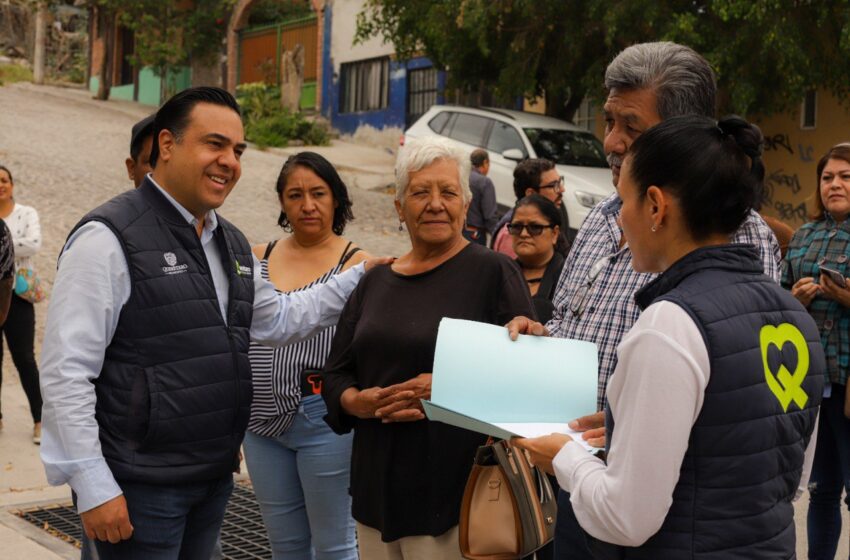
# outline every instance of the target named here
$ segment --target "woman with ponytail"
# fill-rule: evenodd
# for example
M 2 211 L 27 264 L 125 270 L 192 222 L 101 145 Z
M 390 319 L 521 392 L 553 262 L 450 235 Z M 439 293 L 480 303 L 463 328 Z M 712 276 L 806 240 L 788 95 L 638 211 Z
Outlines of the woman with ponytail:
M 535 463 L 554 473 L 571 498 L 572 505 L 596 558 L 688 560 L 747 558 L 786 560 L 795 556 L 795 530 L 792 501 L 799 485 L 821 398 L 825 361 L 817 327 L 801 303 L 765 275 L 755 247 L 729 241 L 750 211 L 760 190 L 757 177 L 762 139 L 759 130 L 736 116 L 718 122 L 702 116 L 672 117 L 642 134 L 632 145 L 620 170 L 621 224 L 637 272 L 661 273 L 634 295 L 643 313 L 618 346 L 616 369 L 609 383 L 606 416 L 608 463 L 590 455 L 568 436 L 556 434 L 517 442 L 530 451 Z

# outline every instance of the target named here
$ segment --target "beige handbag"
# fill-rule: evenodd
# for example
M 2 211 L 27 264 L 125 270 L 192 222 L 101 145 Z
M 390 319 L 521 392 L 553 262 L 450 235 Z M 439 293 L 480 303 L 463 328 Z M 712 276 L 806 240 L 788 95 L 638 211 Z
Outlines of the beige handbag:
M 477 451 L 473 467 L 465 488 L 459 522 L 460 546 L 462 555 L 469 560 L 517 560 L 532 553 L 553 539 L 557 509 L 556 501 L 550 484 L 545 474 L 536 467 L 532 467 L 525 452 L 512 446 L 510 442 L 503 440 L 480 447 Z

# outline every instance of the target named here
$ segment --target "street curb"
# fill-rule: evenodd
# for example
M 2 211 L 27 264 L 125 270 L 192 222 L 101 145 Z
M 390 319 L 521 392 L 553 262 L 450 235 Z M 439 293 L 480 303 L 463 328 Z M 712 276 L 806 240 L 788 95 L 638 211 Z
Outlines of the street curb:
M 14 511 L 23 510 L 34 507 L 54 505 L 60 503 L 55 500 L 47 500 L 33 503 L 12 506 L 0 511 L 0 524 L 4 525 L 29 540 L 55 554 L 61 559 L 72 560 L 80 560 L 80 550 L 71 544 L 17 516 Z

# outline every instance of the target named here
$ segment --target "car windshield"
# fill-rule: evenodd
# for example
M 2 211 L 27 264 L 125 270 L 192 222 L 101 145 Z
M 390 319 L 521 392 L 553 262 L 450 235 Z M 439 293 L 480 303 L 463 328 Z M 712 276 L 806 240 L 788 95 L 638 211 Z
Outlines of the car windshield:
M 598 139 L 589 132 L 553 129 L 525 128 L 525 132 L 538 158 L 548 159 L 558 164 L 589 167 L 608 167 L 602 145 Z

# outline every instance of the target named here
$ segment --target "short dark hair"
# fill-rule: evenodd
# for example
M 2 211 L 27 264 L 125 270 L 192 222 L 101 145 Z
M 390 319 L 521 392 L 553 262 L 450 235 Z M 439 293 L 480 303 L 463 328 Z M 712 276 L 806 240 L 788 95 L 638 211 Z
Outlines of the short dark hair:
M 518 200 L 524 197 L 526 189 L 530 188 L 536 191 L 540 186 L 541 175 L 545 172 L 555 168 L 554 162 L 541 158 L 533 158 L 521 161 L 515 168 L 513 174 L 514 178 L 513 187 L 516 198 Z
M 6 166 L 2 165 L 0 165 L 0 170 L 4 171 L 8 174 L 10 182 L 14 184 L 14 181 L 11 172 Z
M 301 166 L 311 170 L 329 185 L 336 205 L 334 212 L 332 228 L 333 232 L 338 235 L 342 234 L 348 221 L 353 220 L 352 205 L 347 188 L 333 165 L 324 157 L 314 152 L 304 151 L 289 157 L 283 165 L 276 183 L 276 190 L 279 199 L 282 199 L 284 189 L 289 177 L 296 167 Z M 282 209 L 278 221 L 278 225 L 287 231 L 291 231 L 291 225 L 288 218 Z
M 717 122 L 708 117 L 692 115 L 670 118 L 651 128 L 634 141 L 627 156 L 631 159 L 630 173 L 638 188 L 640 195 L 644 196 L 650 185 L 657 185 L 670 193 L 679 201 L 688 229 L 697 241 L 715 234 L 732 234 L 740 227 L 755 204 L 761 190 L 756 173 L 756 165 L 760 163 L 763 141 L 761 132 L 742 118 L 734 116 L 724 118 Z
M 151 114 L 138 122 L 132 127 L 131 132 L 130 155 L 133 160 L 137 161 L 142 149 L 143 144 L 146 139 L 152 136 L 155 114 Z
M 485 162 L 489 161 L 489 155 L 487 151 L 483 149 L 475 149 L 470 155 L 470 159 L 471 163 L 474 168 L 478 168 L 484 165 Z
M 821 177 L 824 169 L 830 159 L 838 159 L 850 163 L 850 143 L 844 142 L 835 145 L 829 149 L 819 161 L 816 168 L 817 172 L 815 196 L 815 208 L 811 212 L 809 218 L 814 221 L 823 221 L 826 217 L 826 210 L 820 192 Z
M 190 88 L 177 93 L 162 105 L 155 115 L 152 132 L 153 140 L 150 161 L 151 167 L 155 167 L 158 160 L 159 153 L 158 138 L 162 130 L 169 130 L 179 140 L 188 125 L 190 113 L 197 103 L 208 103 L 228 107 L 241 116 L 239 106 L 235 99 L 229 92 L 217 87 L 202 86 Z

